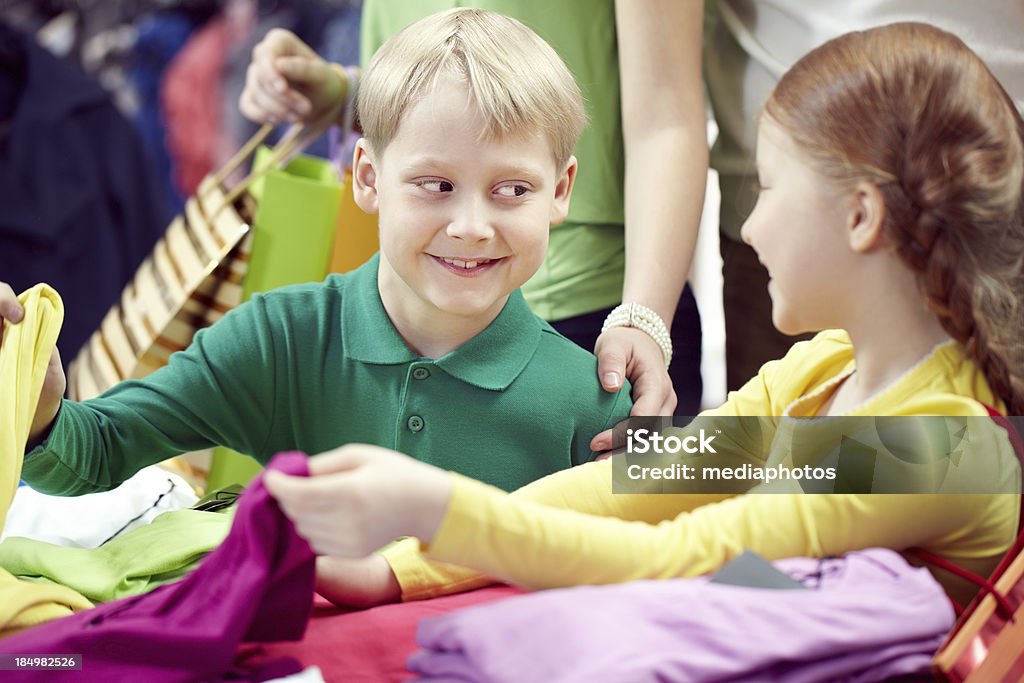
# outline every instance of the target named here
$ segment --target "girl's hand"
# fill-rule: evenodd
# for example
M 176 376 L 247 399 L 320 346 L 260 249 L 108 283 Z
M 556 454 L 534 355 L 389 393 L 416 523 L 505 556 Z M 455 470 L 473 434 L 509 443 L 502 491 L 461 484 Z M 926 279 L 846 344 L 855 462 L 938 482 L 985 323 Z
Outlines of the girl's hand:
M 451 476 L 444 471 L 385 448 L 360 444 L 352 444 L 309 458 L 310 477 L 293 477 L 272 470 L 265 475 L 265 485 L 295 525 L 298 532 L 318 554 L 352 558 L 365 557 L 399 537 L 412 535 L 427 543 L 432 539 L 446 512 L 452 489 Z
M 55 348 L 49 360 L 46 376 L 30 429 L 28 448 L 33 447 L 44 438 L 55 418 L 61 403 L 61 400 L 66 388 L 66 380 L 58 351 Z M 0 340 L 2 340 L 3 330 L 5 321 L 11 324 L 20 324 L 24 317 L 24 311 L 13 290 L 7 283 L 0 281 Z
M 373 554 L 366 558 L 353 559 L 324 556 L 317 557 L 316 572 L 316 592 L 338 606 L 363 609 L 383 604 L 398 602 L 401 596 L 401 588 L 387 560 L 381 554 Z

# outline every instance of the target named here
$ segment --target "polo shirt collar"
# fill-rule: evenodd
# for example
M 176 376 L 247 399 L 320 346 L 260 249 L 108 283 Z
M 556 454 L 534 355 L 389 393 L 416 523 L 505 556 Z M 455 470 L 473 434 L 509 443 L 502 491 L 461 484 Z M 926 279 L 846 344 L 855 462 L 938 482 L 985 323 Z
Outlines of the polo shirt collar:
M 476 387 L 492 390 L 504 390 L 519 376 L 535 353 L 541 336 L 542 324 L 530 310 L 520 291 L 516 290 L 511 295 L 496 319 L 482 332 L 434 363 L 446 373 Z M 378 254 L 352 273 L 342 301 L 342 338 L 346 355 L 354 360 L 371 364 L 391 365 L 412 362 L 420 359 L 406 345 L 387 315 L 382 303 L 377 285 Z

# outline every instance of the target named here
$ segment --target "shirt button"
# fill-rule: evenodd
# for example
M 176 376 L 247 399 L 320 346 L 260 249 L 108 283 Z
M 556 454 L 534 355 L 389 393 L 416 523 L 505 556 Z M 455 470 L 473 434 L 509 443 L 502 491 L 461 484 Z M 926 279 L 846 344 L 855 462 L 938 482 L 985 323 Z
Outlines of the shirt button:
M 417 415 L 414 415 L 408 418 L 407 424 L 408 428 L 413 432 L 418 432 L 422 430 L 425 424 L 423 418 Z
M 430 371 L 423 367 L 418 367 L 413 369 L 412 375 L 414 379 L 419 380 L 427 379 L 430 375 Z

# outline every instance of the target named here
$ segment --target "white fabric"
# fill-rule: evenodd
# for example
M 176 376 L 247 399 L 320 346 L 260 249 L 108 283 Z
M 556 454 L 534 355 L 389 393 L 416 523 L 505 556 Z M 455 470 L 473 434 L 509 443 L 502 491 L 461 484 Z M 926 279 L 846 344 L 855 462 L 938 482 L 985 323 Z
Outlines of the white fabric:
M 95 548 L 116 533 L 147 524 L 164 512 L 191 507 L 198 499 L 189 485 L 179 476 L 155 466 L 145 468 L 113 490 L 76 497 L 49 496 L 35 491 L 26 486 L 19 487 L 10 508 L 0 541 L 8 537 L 19 536 L 67 547 Z
M 311 666 L 301 672 L 281 678 L 265 681 L 265 683 L 325 683 L 325 680 L 319 667 L 315 666 Z

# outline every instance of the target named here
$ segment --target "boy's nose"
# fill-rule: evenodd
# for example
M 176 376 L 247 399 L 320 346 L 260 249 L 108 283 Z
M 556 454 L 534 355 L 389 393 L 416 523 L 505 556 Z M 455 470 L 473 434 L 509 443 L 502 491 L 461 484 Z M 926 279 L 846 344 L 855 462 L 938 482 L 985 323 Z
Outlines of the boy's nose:
M 469 199 L 458 207 L 447 228 L 447 235 L 452 238 L 472 242 L 477 242 L 491 239 L 494 235 L 494 231 L 488 210 L 481 201 Z

